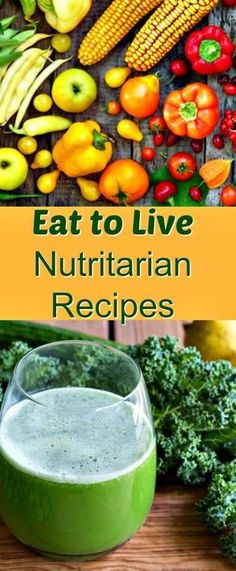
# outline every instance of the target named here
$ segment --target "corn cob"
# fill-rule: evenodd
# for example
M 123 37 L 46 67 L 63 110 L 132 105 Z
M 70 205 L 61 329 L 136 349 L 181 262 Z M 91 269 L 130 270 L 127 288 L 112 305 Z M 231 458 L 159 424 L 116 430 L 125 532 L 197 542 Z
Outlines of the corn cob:
M 129 32 L 141 19 L 160 4 L 162 0 L 113 0 L 109 6 L 85 37 L 79 49 L 79 56 L 80 62 L 84 65 L 93 65 L 105 57 Z
M 161 5 L 148 20 L 137 34 L 135 38 L 127 50 L 125 60 L 129 67 L 136 69 L 138 71 L 145 71 L 157 64 L 174 46 L 186 32 L 192 28 L 205 16 L 211 11 L 218 2 L 218 0 L 164 0 Z

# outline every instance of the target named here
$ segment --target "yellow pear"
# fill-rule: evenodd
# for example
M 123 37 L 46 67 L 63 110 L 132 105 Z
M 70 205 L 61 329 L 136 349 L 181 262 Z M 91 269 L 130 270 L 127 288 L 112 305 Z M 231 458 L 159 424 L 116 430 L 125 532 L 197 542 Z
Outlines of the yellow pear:
M 185 346 L 195 346 L 201 353 L 204 360 L 208 361 L 220 359 L 225 359 L 230 361 L 236 367 L 236 321 L 219 321 L 195 321 L 191 324 L 185 326 Z

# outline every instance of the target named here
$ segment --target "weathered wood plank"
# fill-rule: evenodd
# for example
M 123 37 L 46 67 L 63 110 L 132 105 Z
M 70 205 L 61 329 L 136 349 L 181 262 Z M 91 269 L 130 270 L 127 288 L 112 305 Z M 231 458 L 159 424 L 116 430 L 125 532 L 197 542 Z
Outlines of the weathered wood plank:
M 128 322 L 126 325 L 122 326 L 119 322 L 115 322 L 114 326 L 115 330 L 115 339 L 119 342 L 126 344 L 132 344 L 141 343 L 148 337 L 154 335 L 159 336 L 169 335 L 177 337 L 182 344 L 184 337 L 184 332 L 183 325 L 181 321 L 152 321 L 148 322 L 144 320 L 145 321 L 136 321 Z
M 32 553 L 25 548 L 15 539 L 4 525 L 0 522 L 0 571 L 119 571 L 232 571 L 236 568 L 219 553 L 216 538 L 207 531 L 200 522 L 194 508 L 195 504 L 202 496 L 202 490 L 194 490 L 190 491 L 180 487 L 167 487 L 159 490 L 155 499 L 152 511 L 145 525 L 139 533 L 128 543 L 101 560 L 86 563 L 70 562 L 66 563 L 50 561 Z
M 109 338 L 109 327 L 108 322 L 104 321 L 96 321 L 90 322 L 74 321 L 70 320 L 62 321 L 59 320 L 55 321 L 42 321 L 42 323 L 59 327 L 64 327 L 67 329 L 69 329 L 83 333 L 106 339 Z
M 131 144 L 118 138 L 116 134 L 116 127 L 117 118 L 113 118 L 106 114 L 104 110 L 105 102 L 118 97 L 117 91 L 111 90 L 104 84 L 104 77 L 106 69 L 119 65 L 123 65 L 123 57 L 126 47 L 133 35 L 133 32 L 103 61 L 89 69 L 98 83 L 99 93 L 98 100 L 86 114 L 72 116 L 74 120 L 94 119 L 101 123 L 105 132 L 115 138 L 114 158 L 134 156 L 135 159 L 140 160 L 140 146 Z M 43 205 L 47 204 L 57 206 L 74 205 L 72 206 L 89 205 L 81 197 L 75 181 L 67 179 L 62 176 L 59 181 L 57 189 L 52 195 L 46 197 L 42 195 L 39 199 L 33 200 L 16 201 L 15 204 L 26 205 Z M 84 21 L 72 35 L 73 39 L 72 60 L 65 67 L 78 66 L 77 49 L 84 35 L 104 9 L 109 4 L 109 0 L 104 0 L 100 2 L 94 2 L 92 10 Z M 209 21 L 223 27 L 227 33 L 235 34 L 235 11 L 220 7 L 211 14 Z M 167 92 L 167 83 L 170 76 L 168 69 L 171 58 L 183 55 L 183 40 L 176 47 L 158 66 L 161 76 L 161 102 L 162 104 Z M 201 155 L 196 155 L 199 166 L 204 158 L 209 158 L 220 155 L 212 146 L 210 136 Z M 20 189 L 19 193 L 31 193 L 36 187 L 36 180 L 41 172 L 37 171 L 29 175 L 25 188 Z M 0 16 L 17 12 L 17 5 L 13 0 L 9 0 L 0 11 Z M 142 121 L 140 125 L 145 135 L 144 145 L 152 145 L 152 138 L 148 128 L 148 121 Z M 42 137 L 39 141 L 39 148 L 51 148 L 58 135 L 50 137 Z M 160 152 L 167 150 L 163 147 L 157 150 L 157 156 L 153 164 L 145 166 L 150 169 L 157 168 L 165 163 Z M 167 151 L 167 154 L 183 149 L 187 151 L 191 149 L 189 141 L 183 140 Z M 14 145 L 17 137 L 2 134 L 0 138 L 0 145 Z M 211 77 L 209 83 L 216 87 L 220 96 L 222 109 L 229 104 L 226 97 L 222 95 L 222 90 Z M 208 204 L 213 205 L 218 204 L 219 194 L 214 191 L 209 194 Z M 43 15 L 38 12 L 40 23 L 39 28 L 42 32 L 50 30 L 45 23 Z M 152 188 L 143 199 L 138 205 L 147 205 L 151 203 L 152 197 Z M 41 87 L 41 91 L 49 91 L 53 78 Z M 231 147 L 227 143 L 224 153 L 225 157 L 230 155 Z M 178 80 L 171 87 L 175 88 L 183 85 L 183 80 Z M 100 199 L 97 204 L 104 205 L 108 204 L 104 199 Z M 188 81 L 196 79 L 194 75 L 190 74 Z M 208 21 L 206 19 L 201 22 L 201 26 Z M 54 106 L 54 113 L 59 111 Z M 233 105 L 233 97 L 229 101 Z M 30 115 L 34 113 L 31 107 Z M 7 206 L 15 203 L 6 203 Z M 207 78 L 202 78 L 204 82 Z

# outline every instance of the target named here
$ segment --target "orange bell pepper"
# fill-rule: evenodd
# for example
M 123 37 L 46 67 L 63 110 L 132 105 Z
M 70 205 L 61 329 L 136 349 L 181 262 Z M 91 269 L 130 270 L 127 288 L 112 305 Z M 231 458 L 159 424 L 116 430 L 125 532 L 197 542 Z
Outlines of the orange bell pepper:
M 168 95 L 165 101 L 163 111 L 163 115 L 169 129 L 176 135 L 182 137 L 187 136 L 194 139 L 202 139 L 209 135 L 215 128 L 220 118 L 219 103 L 218 98 L 214 90 L 210 87 L 201 83 L 193 83 L 180 90 L 175 90 Z

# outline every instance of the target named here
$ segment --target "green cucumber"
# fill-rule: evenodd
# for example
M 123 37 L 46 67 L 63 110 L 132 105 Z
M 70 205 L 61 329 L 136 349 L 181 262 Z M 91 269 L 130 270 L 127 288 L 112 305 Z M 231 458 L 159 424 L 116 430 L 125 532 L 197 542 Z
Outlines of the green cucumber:
M 66 329 L 57 327 L 54 325 L 47 325 L 39 323 L 22 321 L 0 321 L 0 347 L 7 347 L 13 342 L 20 340 L 28 343 L 30 346 L 35 347 L 52 342 L 73 340 L 90 341 L 95 341 L 118 348 L 125 349 L 124 345 L 105 339 Z

